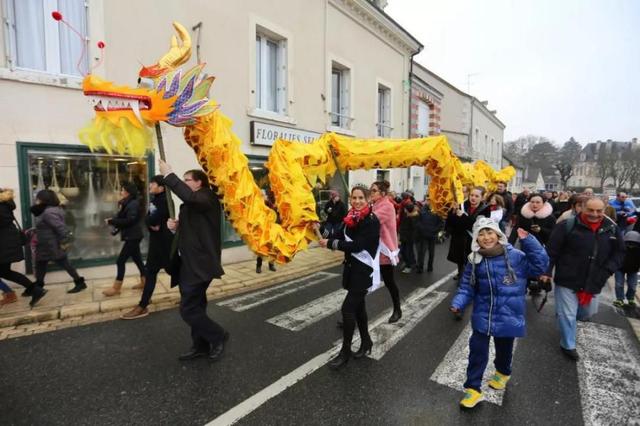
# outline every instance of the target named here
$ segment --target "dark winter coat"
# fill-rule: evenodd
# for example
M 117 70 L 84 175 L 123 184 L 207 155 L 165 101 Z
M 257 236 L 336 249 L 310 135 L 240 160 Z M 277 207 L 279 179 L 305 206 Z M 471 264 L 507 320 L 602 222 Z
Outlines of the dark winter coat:
M 167 228 L 167 220 L 170 218 L 167 203 L 166 192 L 153 195 L 149 203 L 149 210 L 146 217 L 145 222 L 149 232 L 149 243 L 147 261 L 146 265 L 149 270 L 158 270 L 169 266 L 170 256 L 174 234 Z M 153 230 L 152 227 L 160 226 L 160 230 Z
M 343 220 L 347 213 L 347 208 L 345 204 L 339 199 L 336 203 L 332 199 L 327 202 L 324 207 L 324 211 L 327 215 L 326 222 L 334 224 L 341 224 Z
M 442 218 L 432 212 L 428 205 L 426 205 L 421 208 L 418 219 L 416 223 L 416 239 L 431 239 L 436 238 L 438 234 L 442 229 L 444 224 Z
M 0 264 L 8 264 L 24 260 L 24 255 L 20 232 L 14 223 L 13 211 L 15 210 L 16 206 L 13 200 L 13 191 L 9 190 L 4 190 L 0 192 Z
M 59 206 L 47 206 L 42 212 L 35 217 L 35 228 L 37 241 L 36 248 L 36 261 L 51 261 L 64 258 L 67 254 L 60 246 L 69 239 L 69 233 L 64 220 L 65 211 Z
M 521 194 L 518 194 L 514 203 L 514 208 L 513 215 L 518 215 L 522 208 L 528 201 L 528 197 L 523 193 L 519 193 Z
M 534 213 L 531 209 L 529 203 L 526 203 L 519 212 L 516 223 L 509 238 L 509 242 L 513 245 L 517 238 L 517 229 L 522 228 L 538 239 L 541 244 L 546 245 L 547 242 L 556 224 L 556 219 L 553 215 L 553 207 L 547 202 L 545 202 L 540 210 Z M 530 229 L 533 225 L 537 225 L 541 228 L 539 232 L 534 232 Z
M 521 241 L 522 252 L 509 244 L 505 248 L 512 269 L 516 278 L 515 282 L 510 283 L 508 277 L 508 269 L 504 253 L 495 257 L 483 258 L 475 267 L 475 285 L 471 281 L 472 267 L 471 263 L 467 263 L 460 283 L 460 287 L 452 302 L 451 306 L 462 311 L 469 303 L 473 302 L 473 311 L 471 319 L 473 330 L 488 335 L 499 337 L 523 337 L 526 332 L 525 316 L 526 306 L 527 276 L 541 276 L 547 267 L 549 259 L 543 247 L 535 238 L 529 236 Z
M 624 259 L 620 271 L 626 273 L 637 273 L 640 269 L 640 244 L 633 242 L 625 242 L 625 250 Z
M 583 289 L 592 294 L 599 294 L 610 276 L 621 267 L 625 249 L 622 234 L 616 224 L 611 220 L 605 217 L 600 227 L 595 233 L 582 220 L 580 215 L 575 218 L 560 222 L 553 231 L 546 247 L 550 260 L 546 275 L 551 276 L 554 266 L 555 270 L 554 282 L 558 285 L 578 291 Z M 592 259 L 594 246 L 597 242 L 598 248 L 596 258 Z
M 221 231 L 222 211 L 218 196 L 209 188 L 204 188 L 194 191 L 173 173 L 165 177 L 165 185 L 184 202 L 180 207 L 178 235 L 178 249 L 171 261 L 172 286 L 181 285 L 209 284 L 214 278 L 220 278 L 224 273 L 221 263 Z
M 119 210 L 116 217 L 110 220 L 110 224 L 120 230 L 121 241 L 132 240 L 141 240 L 143 237 L 142 224 L 141 226 L 142 216 L 139 202 L 136 198 L 129 196 L 119 202 Z
M 378 249 L 380 237 L 380 224 L 376 216 L 371 212 L 367 217 L 363 219 L 353 228 L 345 227 L 345 233 L 353 241 L 347 241 L 343 239 L 329 239 L 327 247 L 332 248 L 335 240 L 337 243 L 337 249 L 345 252 L 343 275 L 343 287 L 350 291 L 364 292 L 372 285 L 373 281 L 372 276 L 373 268 L 365 264 L 353 256 L 352 253 L 358 253 L 365 250 L 374 258 Z
M 560 217 L 564 212 L 570 209 L 569 201 L 564 200 L 566 201 L 557 201 L 554 206 L 553 214 L 556 219 Z
M 490 207 L 482 201 L 473 214 L 467 214 L 470 210 L 470 204 L 468 200 L 463 203 L 465 213 L 458 217 L 455 211 L 450 211 L 446 221 L 446 228 L 451 236 L 451 240 L 448 253 L 447 260 L 457 264 L 465 264 L 468 256 L 471 251 L 472 228 L 475 221 L 478 216 L 490 217 Z
M 416 237 L 417 225 L 419 214 L 416 210 L 416 207 L 411 213 L 404 211 L 404 217 L 401 221 L 399 225 L 399 238 L 401 243 L 413 243 Z

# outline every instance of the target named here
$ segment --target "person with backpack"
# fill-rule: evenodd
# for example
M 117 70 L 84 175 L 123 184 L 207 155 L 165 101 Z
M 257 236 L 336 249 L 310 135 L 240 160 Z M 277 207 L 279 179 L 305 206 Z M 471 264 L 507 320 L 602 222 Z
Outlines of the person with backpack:
M 435 245 L 438 234 L 443 227 L 444 223 L 442 219 L 431 211 L 429 200 L 425 198 L 425 202 L 420 210 L 416 225 L 416 236 L 417 252 L 416 273 L 421 274 L 424 270 L 424 260 L 427 250 L 429 254 L 427 265 L 427 272 L 432 272 L 435 253 Z
M 460 282 L 460 287 L 450 306 L 450 311 L 457 316 L 461 315 L 467 305 L 473 302 L 473 310 L 471 321 L 473 331 L 469 343 L 469 359 L 467 371 L 467 379 L 464 385 L 465 395 L 459 404 L 464 408 L 473 408 L 483 399 L 482 390 L 482 380 L 489 356 L 489 345 L 492 336 L 495 344 L 495 372 L 488 384 L 493 389 L 504 390 L 512 372 L 513 345 L 516 338 L 524 337 L 526 332 L 525 302 L 527 277 L 544 274 L 548 262 L 548 256 L 539 242 L 524 230 L 520 229 L 516 231 L 521 243 L 522 251 L 515 248 L 510 244 L 496 222 L 488 218 L 478 217 L 473 226 L 473 235 L 469 259 Z
M 544 283 L 551 283 L 552 275 L 555 282 L 554 291 L 557 321 L 561 336 L 560 347 L 563 354 L 575 362 L 580 358 L 576 348 L 576 332 L 577 320 L 587 320 L 597 312 L 598 295 L 612 274 L 622 266 L 625 247 L 621 232 L 617 225 L 604 214 L 605 204 L 600 198 L 592 197 L 586 201 L 580 214 L 575 217 L 559 223 L 554 229 L 546 247 L 550 260 L 547 270 L 540 280 Z
M 65 270 L 74 281 L 74 287 L 66 293 L 77 293 L 87 288 L 84 277 L 80 276 L 75 268 L 70 264 L 67 253 L 70 242 L 71 236 L 66 226 L 64 218 L 65 213 L 60 206 L 60 202 L 55 192 L 51 190 L 46 189 L 39 191 L 36 195 L 36 202 L 30 209 L 35 218 L 35 231 L 36 245 L 35 268 L 36 286 L 44 287 L 44 279 L 46 275 L 48 262 L 52 261 Z
M 633 231 L 629 231 L 624 235 L 625 251 L 622 267 L 615 272 L 615 289 L 616 299 L 612 304 L 617 307 L 624 307 L 624 298 L 626 297 L 628 307 L 636 307 L 635 296 L 638 279 L 638 272 L 640 269 L 640 233 Z M 625 280 L 627 284 L 627 290 L 625 294 L 624 290 Z

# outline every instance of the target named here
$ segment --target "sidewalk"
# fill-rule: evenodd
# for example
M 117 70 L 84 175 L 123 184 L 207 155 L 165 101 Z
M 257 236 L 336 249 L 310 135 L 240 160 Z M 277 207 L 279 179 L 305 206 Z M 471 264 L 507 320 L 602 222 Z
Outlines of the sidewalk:
M 0 340 L 57 330 L 64 328 L 117 319 L 123 313 L 130 310 L 139 302 L 141 291 L 130 288 L 139 281 L 137 276 L 125 277 L 122 293 L 118 296 L 106 297 L 101 292 L 112 285 L 113 279 L 87 280 L 88 289 L 76 294 L 66 294 L 67 290 L 72 287 L 72 283 L 46 285 L 48 293 L 32 310 L 28 305 L 30 298 L 19 296 L 23 289 L 16 289 L 19 298 L 18 302 L 0 307 Z M 268 271 L 268 263 L 264 262 L 261 275 L 255 272 L 255 260 L 223 265 L 226 275 L 220 280 L 214 280 L 207 292 L 210 300 L 216 299 L 276 284 L 339 264 L 344 256 L 342 252 L 334 252 L 316 247 L 297 254 L 291 263 L 284 265 L 276 265 L 277 272 Z M 155 291 L 148 309 L 152 312 L 176 307 L 179 303 L 180 295 L 177 287 L 170 288 L 170 277 L 163 272 L 159 275 Z

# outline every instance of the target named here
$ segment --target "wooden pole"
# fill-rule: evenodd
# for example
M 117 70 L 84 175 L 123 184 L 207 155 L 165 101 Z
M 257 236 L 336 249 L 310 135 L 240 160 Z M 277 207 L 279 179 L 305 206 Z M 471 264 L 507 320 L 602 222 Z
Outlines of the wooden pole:
M 158 121 L 155 125 L 156 136 L 161 160 L 166 162 L 166 158 L 160 124 Z M 173 200 L 170 189 L 165 186 L 165 191 L 167 196 L 166 198 L 170 217 L 175 220 L 175 208 Z

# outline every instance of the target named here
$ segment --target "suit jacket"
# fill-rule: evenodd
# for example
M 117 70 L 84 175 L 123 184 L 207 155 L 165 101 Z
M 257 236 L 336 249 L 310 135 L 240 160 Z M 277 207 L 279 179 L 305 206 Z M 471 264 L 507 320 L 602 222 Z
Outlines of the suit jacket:
M 172 260 L 171 272 L 172 276 L 172 287 L 178 284 L 185 285 L 192 285 L 200 283 L 208 283 L 215 278 L 220 278 L 224 273 L 221 264 L 221 206 L 217 196 L 210 188 L 202 188 L 197 191 L 193 191 L 173 173 L 165 177 L 165 183 L 183 202 L 180 208 L 179 218 L 178 241 L 178 249 Z

